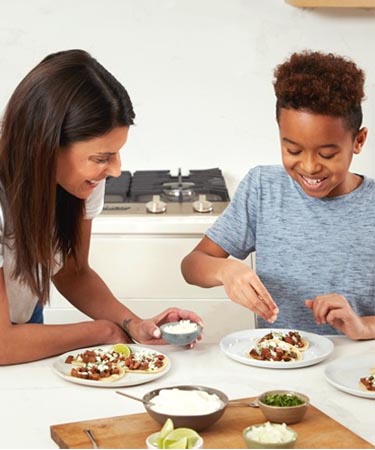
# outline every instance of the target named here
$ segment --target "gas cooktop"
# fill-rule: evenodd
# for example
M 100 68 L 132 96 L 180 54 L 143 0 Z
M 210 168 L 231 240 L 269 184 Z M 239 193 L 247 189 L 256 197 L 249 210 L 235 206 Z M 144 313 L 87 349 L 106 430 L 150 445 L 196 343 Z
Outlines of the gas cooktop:
M 215 168 L 203 170 L 191 170 L 183 175 L 180 168 L 175 175 L 167 170 L 154 170 L 136 171 L 132 174 L 128 171 L 123 171 L 118 178 L 109 177 L 106 181 L 104 212 L 120 212 L 124 214 L 168 214 L 181 215 L 207 213 L 218 215 L 225 209 L 230 200 L 224 178 L 220 169 Z

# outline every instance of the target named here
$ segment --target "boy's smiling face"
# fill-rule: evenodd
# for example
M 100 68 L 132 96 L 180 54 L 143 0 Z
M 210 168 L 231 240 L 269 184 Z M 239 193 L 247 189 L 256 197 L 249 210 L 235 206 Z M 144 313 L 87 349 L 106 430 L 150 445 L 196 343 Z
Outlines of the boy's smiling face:
M 367 129 L 363 127 L 353 140 L 353 131 L 346 128 L 344 118 L 315 114 L 304 111 L 281 108 L 279 116 L 279 128 L 282 151 L 282 159 L 284 167 L 289 175 L 298 183 L 307 195 L 318 198 L 331 197 L 347 194 L 357 188 L 362 181 L 361 177 L 349 172 L 349 168 L 354 154 L 359 154 L 366 139 Z

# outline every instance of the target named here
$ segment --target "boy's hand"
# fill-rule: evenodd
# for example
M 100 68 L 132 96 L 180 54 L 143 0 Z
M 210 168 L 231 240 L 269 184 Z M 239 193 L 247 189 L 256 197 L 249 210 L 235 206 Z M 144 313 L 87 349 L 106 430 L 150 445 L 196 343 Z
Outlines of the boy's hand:
M 256 274 L 245 264 L 232 259 L 224 260 L 220 276 L 222 283 L 229 298 L 239 304 L 248 308 L 268 322 L 272 323 L 277 319 L 277 315 L 279 311 L 276 304 Z
M 317 324 L 328 324 L 343 333 L 350 338 L 355 340 L 362 339 L 368 339 L 369 329 L 369 324 L 366 317 L 361 318 L 355 313 L 347 300 L 344 296 L 334 293 L 330 294 L 318 296 L 313 299 L 304 300 L 307 308 L 311 309 Z

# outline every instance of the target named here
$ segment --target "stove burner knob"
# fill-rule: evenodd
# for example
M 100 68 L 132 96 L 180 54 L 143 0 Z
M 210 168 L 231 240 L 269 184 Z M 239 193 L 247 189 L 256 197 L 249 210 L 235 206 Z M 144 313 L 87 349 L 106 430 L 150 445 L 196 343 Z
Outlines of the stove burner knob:
M 193 203 L 193 208 L 196 212 L 203 213 L 207 213 L 212 211 L 213 209 L 213 203 L 209 201 L 206 199 L 206 195 L 199 195 L 199 200 L 194 202 Z
M 147 212 L 155 214 L 163 213 L 165 212 L 167 208 L 167 204 L 164 202 L 160 200 L 160 196 L 158 195 L 153 195 L 152 199 L 153 200 L 147 203 L 146 204 L 146 208 Z

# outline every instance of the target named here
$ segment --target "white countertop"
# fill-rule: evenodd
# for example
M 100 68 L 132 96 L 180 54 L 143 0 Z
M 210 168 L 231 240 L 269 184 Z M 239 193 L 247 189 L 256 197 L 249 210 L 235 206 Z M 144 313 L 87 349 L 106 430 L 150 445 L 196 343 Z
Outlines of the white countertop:
M 192 350 L 171 346 L 153 347 L 167 354 L 171 360 L 171 370 L 163 377 L 150 383 L 123 389 L 136 396 L 142 396 L 147 392 L 157 387 L 165 387 L 180 384 L 198 384 L 217 388 L 225 392 L 230 399 L 254 396 L 265 390 L 277 388 L 293 389 L 305 393 L 310 396 L 312 404 L 366 440 L 375 445 L 375 430 L 374 423 L 375 401 L 350 395 L 336 389 L 325 380 L 324 369 L 327 363 L 343 356 L 353 359 L 355 365 L 355 355 L 373 354 L 375 359 L 375 341 L 354 342 L 342 337 L 332 337 L 335 348 L 329 359 L 313 366 L 288 370 L 266 369 L 243 365 L 230 359 L 221 352 L 218 345 L 200 343 Z M 115 394 L 115 389 L 81 386 L 64 380 L 55 374 L 51 368 L 54 358 L 36 362 L 0 368 L 1 404 L 0 412 L 1 420 L 0 448 L 57 448 L 50 436 L 50 425 L 143 412 L 143 405 Z
M 128 215 L 120 212 L 114 213 L 104 212 L 93 220 L 93 233 L 96 234 L 161 234 L 203 234 L 214 222 L 218 216 L 213 214 L 197 215 L 150 215 Z

